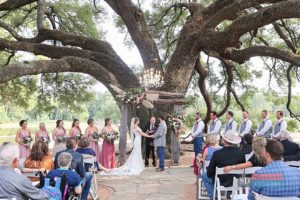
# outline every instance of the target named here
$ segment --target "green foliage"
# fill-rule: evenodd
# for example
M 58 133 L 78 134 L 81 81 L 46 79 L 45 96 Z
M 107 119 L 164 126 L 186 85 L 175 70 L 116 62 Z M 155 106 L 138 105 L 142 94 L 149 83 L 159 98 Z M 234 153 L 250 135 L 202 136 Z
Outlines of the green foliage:
M 67 0 L 69 1 L 62 0 L 54 2 L 53 7 L 55 12 L 60 22 L 60 25 L 63 30 L 91 37 L 95 37 L 99 38 L 104 33 L 97 29 L 96 24 L 102 20 L 96 11 L 93 5 L 90 1 L 84 0 Z
M 112 119 L 115 123 L 119 122 L 120 118 L 120 112 L 119 108 L 116 103 L 112 95 L 107 91 L 108 92 L 101 92 L 97 94 L 96 95 L 94 99 L 88 103 L 87 107 L 89 115 L 89 118 L 103 119 L 108 117 Z
M 287 127 L 289 131 L 299 131 L 299 121 L 291 119 L 287 121 Z

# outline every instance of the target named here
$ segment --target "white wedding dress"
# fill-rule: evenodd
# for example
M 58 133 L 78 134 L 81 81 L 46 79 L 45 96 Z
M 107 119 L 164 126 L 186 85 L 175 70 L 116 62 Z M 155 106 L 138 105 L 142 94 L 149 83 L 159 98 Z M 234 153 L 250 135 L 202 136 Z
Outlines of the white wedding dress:
M 99 174 L 104 175 L 110 175 L 121 176 L 138 175 L 143 171 L 145 167 L 144 166 L 141 149 L 141 141 L 142 137 L 141 136 L 137 131 L 137 130 L 142 131 L 140 128 L 135 128 L 137 129 L 133 130 L 133 134 L 135 135 L 133 143 L 133 149 L 128 159 L 123 166 L 119 167 L 120 168 L 115 168 L 110 171 L 110 173 L 107 173 L 103 171 Z

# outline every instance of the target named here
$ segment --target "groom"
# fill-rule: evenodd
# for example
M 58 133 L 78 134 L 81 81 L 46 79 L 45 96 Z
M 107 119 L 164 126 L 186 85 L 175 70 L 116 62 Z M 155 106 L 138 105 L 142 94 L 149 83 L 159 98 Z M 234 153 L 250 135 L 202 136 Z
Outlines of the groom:
M 154 136 L 152 136 L 156 139 L 154 141 L 156 148 L 157 146 L 157 154 L 159 158 L 159 169 L 158 167 L 157 171 L 164 171 L 164 148 L 166 144 L 166 140 L 167 126 L 165 121 L 165 117 L 161 115 L 159 117 L 159 122 L 160 122 L 158 127 L 156 131 Z

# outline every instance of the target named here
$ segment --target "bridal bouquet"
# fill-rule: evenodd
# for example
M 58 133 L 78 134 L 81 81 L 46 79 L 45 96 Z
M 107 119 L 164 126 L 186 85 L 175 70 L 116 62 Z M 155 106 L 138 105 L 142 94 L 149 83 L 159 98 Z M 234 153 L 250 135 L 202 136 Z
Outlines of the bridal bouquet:
M 94 132 L 92 135 L 93 139 L 96 141 L 98 141 L 101 135 L 97 132 Z
M 112 144 L 114 143 L 114 139 L 115 141 L 118 137 L 118 132 L 114 131 L 110 132 L 108 132 L 104 133 L 104 139 L 108 142 Z

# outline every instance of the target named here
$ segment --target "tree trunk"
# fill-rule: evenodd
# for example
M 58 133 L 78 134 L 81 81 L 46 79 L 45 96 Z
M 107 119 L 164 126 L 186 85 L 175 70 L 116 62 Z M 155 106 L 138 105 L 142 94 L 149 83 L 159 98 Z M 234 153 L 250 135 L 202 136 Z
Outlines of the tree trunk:
M 123 165 L 125 163 L 126 159 L 126 155 L 127 139 L 127 134 L 128 130 L 127 126 L 128 118 L 128 109 L 127 105 L 122 104 L 120 109 L 121 113 L 120 126 L 120 132 L 119 149 L 119 165 Z

